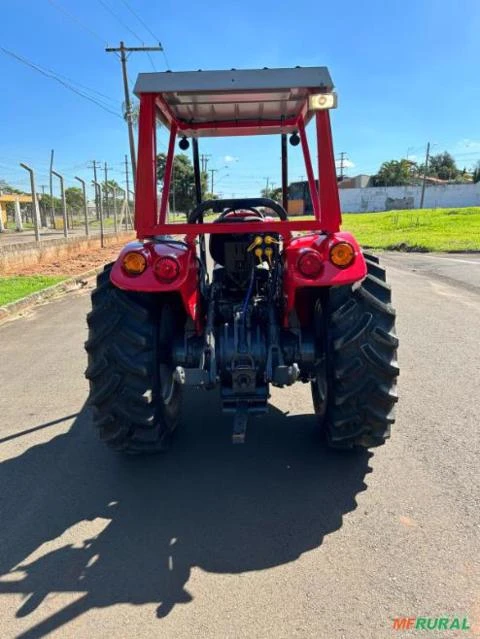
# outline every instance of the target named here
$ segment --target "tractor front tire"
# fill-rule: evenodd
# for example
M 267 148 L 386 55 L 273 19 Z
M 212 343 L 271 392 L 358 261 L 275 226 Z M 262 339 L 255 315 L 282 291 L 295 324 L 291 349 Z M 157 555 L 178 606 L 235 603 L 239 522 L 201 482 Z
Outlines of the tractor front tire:
M 115 287 L 110 281 L 111 263 L 97 278 L 97 286 L 92 295 L 92 309 L 87 318 L 89 330 L 88 339 L 85 345 L 88 355 L 88 366 L 85 374 L 90 383 L 89 403 L 93 406 L 93 420 L 100 437 L 110 448 L 127 453 L 149 453 L 162 451 L 168 448 L 173 432 L 178 424 L 181 399 L 181 387 L 174 379 L 170 351 L 176 321 L 174 304 L 147 294 L 123 291 Z
M 386 282 L 385 271 L 380 265 L 377 257 L 364 253 L 367 267 L 367 276 L 361 283 L 330 288 L 326 312 L 322 314 L 326 333 L 326 360 L 323 372 L 327 380 L 321 387 L 322 374 L 312 384 L 314 404 L 328 445 L 333 448 L 348 449 L 357 447 L 368 448 L 382 445 L 390 435 L 390 428 L 394 421 L 394 406 L 397 400 L 396 381 L 399 371 L 396 357 L 398 342 L 395 330 L 395 312 L 391 304 L 391 290 Z M 325 397 L 325 401 L 320 402 L 318 397 Z

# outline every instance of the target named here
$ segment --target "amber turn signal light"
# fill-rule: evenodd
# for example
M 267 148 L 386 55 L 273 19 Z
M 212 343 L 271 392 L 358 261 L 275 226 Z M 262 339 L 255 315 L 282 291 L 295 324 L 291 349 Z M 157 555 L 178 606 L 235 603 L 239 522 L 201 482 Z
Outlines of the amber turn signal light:
M 330 250 L 330 254 L 329 256 L 331 263 L 340 268 L 345 268 L 351 265 L 355 258 L 355 251 L 352 245 L 347 242 L 341 242 L 334 245 Z
M 126 274 L 133 276 L 140 275 L 146 270 L 147 266 L 147 262 L 145 256 L 140 253 L 136 252 L 128 252 L 124 257 L 122 263 L 122 267 Z

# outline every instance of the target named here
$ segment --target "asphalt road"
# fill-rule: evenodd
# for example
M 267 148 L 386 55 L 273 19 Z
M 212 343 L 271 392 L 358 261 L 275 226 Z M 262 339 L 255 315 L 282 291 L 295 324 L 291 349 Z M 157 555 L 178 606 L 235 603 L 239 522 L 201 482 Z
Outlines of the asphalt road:
M 391 441 L 371 454 L 343 455 L 325 451 L 315 438 L 309 387 L 300 385 L 273 393 L 270 415 L 251 424 L 244 447 L 230 445 L 230 420 L 221 416 L 215 396 L 189 393 L 184 410 L 184 424 L 170 453 L 164 457 L 121 459 L 97 442 L 91 429 L 84 369 L 85 314 L 90 304 L 86 293 L 72 293 L 0 328 L 0 633 L 2 637 L 75 637 L 258 638 L 380 639 L 410 635 L 391 629 L 396 616 L 467 616 L 472 631 L 420 633 L 424 636 L 480 636 L 480 491 L 478 417 L 480 358 L 480 297 L 454 264 L 455 276 L 433 273 L 428 265 L 413 271 L 406 257 L 386 255 L 398 313 L 398 329 L 401 340 L 398 418 Z
M 480 254 L 458 253 L 440 254 L 430 253 L 426 254 L 412 253 L 398 253 L 386 252 L 382 254 L 382 259 L 386 266 L 398 267 L 411 273 L 418 273 L 439 281 L 474 292 L 480 293 Z

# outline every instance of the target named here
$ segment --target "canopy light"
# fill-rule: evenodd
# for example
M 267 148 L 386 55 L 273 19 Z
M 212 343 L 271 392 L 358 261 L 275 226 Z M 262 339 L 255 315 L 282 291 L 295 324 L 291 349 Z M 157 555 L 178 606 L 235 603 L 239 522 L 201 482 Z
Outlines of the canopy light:
M 289 141 L 292 146 L 298 146 L 300 142 L 300 138 L 297 132 L 296 131 L 290 136 Z
M 309 96 L 309 110 L 323 110 L 332 109 L 337 107 L 337 95 L 334 91 L 330 93 L 315 94 Z

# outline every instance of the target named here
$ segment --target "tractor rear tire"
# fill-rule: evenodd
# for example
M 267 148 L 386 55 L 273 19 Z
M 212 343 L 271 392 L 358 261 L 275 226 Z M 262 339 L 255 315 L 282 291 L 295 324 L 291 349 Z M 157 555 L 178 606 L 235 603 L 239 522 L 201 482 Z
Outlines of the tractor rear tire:
M 391 288 L 386 284 L 385 270 L 374 255 L 364 254 L 367 266 L 367 277 L 359 284 L 333 287 L 329 290 L 328 301 L 321 317 L 326 335 L 326 350 L 323 369 L 312 384 L 312 392 L 315 409 L 328 445 L 333 448 L 350 449 L 355 447 L 368 448 L 382 445 L 390 435 L 390 428 L 394 421 L 394 406 L 397 400 L 396 382 L 399 371 L 396 357 L 398 342 L 395 330 L 395 312 L 391 304 Z
M 90 383 L 89 403 L 93 406 L 93 420 L 101 439 L 112 449 L 128 453 L 149 453 L 162 451 L 168 448 L 173 432 L 178 425 L 181 400 L 181 386 L 174 380 L 171 359 L 171 345 L 178 317 L 178 311 L 171 299 L 142 293 L 122 291 L 110 282 L 111 263 L 97 278 L 97 286 L 92 295 L 92 309 L 87 318 L 89 333 L 85 347 L 88 353 L 88 366 L 85 374 Z

